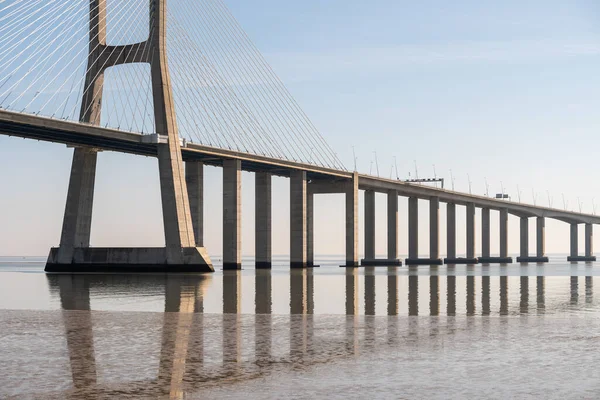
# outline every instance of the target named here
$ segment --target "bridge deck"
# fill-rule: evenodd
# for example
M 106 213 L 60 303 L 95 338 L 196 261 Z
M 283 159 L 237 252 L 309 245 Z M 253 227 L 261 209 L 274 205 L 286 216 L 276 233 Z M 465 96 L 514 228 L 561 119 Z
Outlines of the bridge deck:
M 151 143 L 151 136 L 137 133 L 127 132 L 85 124 L 0 110 L 0 134 L 76 146 L 87 146 L 105 150 L 155 157 L 157 153 L 157 143 Z M 350 178 L 353 173 L 307 164 L 250 154 L 191 143 L 186 143 L 182 148 L 182 154 L 184 161 L 198 160 L 210 165 L 221 166 L 224 159 L 238 159 L 242 161 L 242 169 L 248 171 L 268 171 L 281 176 L 289 176 L 290 170 L 302 170 L 308 172 L 310 178 Z
M 157 144 L 150 141 L 150 136 L 78 123 L 0 110 L 0 134 L 76 146 L 89 146 L 104 150 L 115 151 L 147 156 L 157 156 Z M 439 197 L 441 201 L 464 205 L 472 202 L 478 207 L 483 207 L 495 210 L 506 209 L 513 215 L 531 217 L 537 216 L 556 219 L 569 223 L 587 223 L 600 224 L 600 217 L 598 216 L 525 204 L 446 190 L 433 187 L 359 174 L 359 188 L 383 192 L 396 189 L 400 195 L 428 199 L 432 197 Z M 289 176 L 291 170 L 302 170 L 307 172 L 309 179 L 333 181 L 347 180 L 354 176 L 352 172 L 344 171 L 291 161 L 190 143 L 186 143 L 182 150 L 183 161 L 199 160 L 209 165 L 221 166 L 225 159 L 241 159 L 243 170 L 254 172 L 259 171 L 267 171 L 280 176 Z M 339 192 L 333 185 L 331 193 Z

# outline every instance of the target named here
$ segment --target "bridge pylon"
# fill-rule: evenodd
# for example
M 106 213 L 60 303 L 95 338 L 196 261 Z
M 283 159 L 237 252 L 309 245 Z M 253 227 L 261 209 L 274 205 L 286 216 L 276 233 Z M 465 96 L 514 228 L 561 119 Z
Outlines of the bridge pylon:
M 214 272 L 210 258 L 203 247 L 197 247 L 185 178 L 166 51 L 167 17 L 166 0 L 149 0 L 150 16 L 149 36 L 145 42 L 115 46 L 108 45 L 106 39 L 106 0 L 90 0 L 89 49 L 88 64 L 80 113 L 80 122 L 100 126 L 104 77 L 105 70 L 116 65 L 132 63 L 150 63 L 156 132 L 165 138 L 157 146 L 163 218 L 166 248 L 91 248 L 90 242 L 95 177 L 98 150 L 93 148 L 75 147 L 60 242 L 60 247 L 51 249 L 46 268 L 46 272 L 118 272 L 122 271 L 145 272 Z

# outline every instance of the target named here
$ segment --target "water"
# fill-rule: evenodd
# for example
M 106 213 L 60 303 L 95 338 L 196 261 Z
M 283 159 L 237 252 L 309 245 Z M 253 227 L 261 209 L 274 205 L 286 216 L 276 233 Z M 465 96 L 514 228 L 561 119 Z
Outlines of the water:
M 599 269 L 593 264 L 573 264 L 557 261 L 544 265 L 371 268 L 351 269 L 339 268 L 340 260 L 326 257 L 320 269 L 291 271 L 280 261 L 272 271 L 255 271 L 249 267 L 239 272 L 218 271 L 211 275 L 166 276 L 104 275 L 44 275 L 42 259 L 0 258 L 0 398 L 31 399 L 198 398 L 274 398 L 460 398 L 600 398 L 600 356 L 595 348 L 600 344 L 600 300 L 594 291 Z

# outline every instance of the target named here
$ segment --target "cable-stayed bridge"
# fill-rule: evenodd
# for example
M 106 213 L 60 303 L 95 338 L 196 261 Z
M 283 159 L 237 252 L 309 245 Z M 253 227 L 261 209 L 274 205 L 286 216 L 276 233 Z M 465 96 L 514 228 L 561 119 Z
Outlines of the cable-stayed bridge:
M 180 0 L 72 0 L 4 0 L 0 2 L 0 130 L 2 134 L 66 144 L 75 148 L 60 243 L 49 255 L 47 271 L 213 271 L 213 266 L 203 244 L 203 165 L 214 165 L 223 167 L 223 268 L 241 268 L 241 170 L 256 172 L 256 267 L 271 267 L 271 176 L 276 175 L 290 177 L 290 266 L 302 268 L 313 266 L 313 196 L 322 193 L 344 193 L 346 198 L 346 266 L 358 266 L 358 191 L 365 190 L 365 265 L 398 265 L 398 196 L 409 196 L 409 264 L 513 262 L 508 255 L 508 214 L 520 216 L 521 236 L 519 261 L 545 262 L 545 218 L 553 218 L 571 224 L 571 261 L 593 261 L 593 224 L 600 223 L 600 217 L 483 197 L 349 172 L 343 165 L 234 18 L 221 0 L 184 1 Z M 166 248 L 95 248 L 90 246 L 97 152 L 106 150 L 158 157 Z M 388 254 L 385 260 L 375 258 L 375 191 L 388 194 Z M 430 254 L 426 259 L 418 256 L 418 199 L 430 200 Z M 466 206 L 466 257 L 456 257 L 456 206 Z M 447 259 L 441 260 L 439 252 L 439 203 L 447 203 Z M 490 255 L 490 210 L 500 211 L 500 255 Z M 530 257 L 528 226 L 531 217 L 537 218 L 536 253 Z M 475 208 L 482 208 L 480 258 L 475 245 Z M 578 224 L 585 224 L 585 256 L 578 255 Z

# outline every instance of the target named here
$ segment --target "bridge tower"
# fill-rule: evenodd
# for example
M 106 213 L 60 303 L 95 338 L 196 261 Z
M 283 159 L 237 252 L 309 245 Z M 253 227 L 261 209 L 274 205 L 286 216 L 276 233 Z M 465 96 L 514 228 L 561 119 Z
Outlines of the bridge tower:
M 149 0 L 150 19 L 149 36 L 145 42 L 114 46 L 108 45 L 106 39 L 106 0 L 90 0 L 89 43 L 88 65 L 80 113 L 80 122 L 100 126 L 104 77 L 105 70 L 114 66 L 131 63 L 150 63 L 156 133 L 161 137 L 157 146 L 164 229 L 166 248 L 90 248 L 90 238 L 97 157 L 98 149 L 83 147 L 76 147 L 74 153 L 60 243 L 60 247 L 52 249 L 46 267 L 47 272 L 96 272 L 100 271 L 171 272 L 190 271 L 210 272 L 214 270 L 204 247 L 196 247 L 196 242 L 185 177 L 167 57 L 167 0 Z

